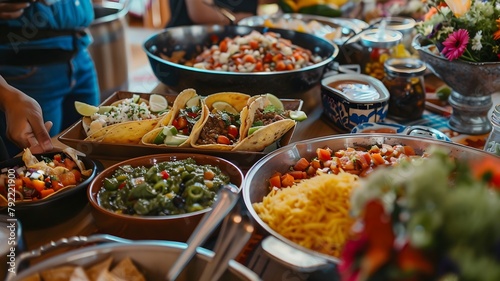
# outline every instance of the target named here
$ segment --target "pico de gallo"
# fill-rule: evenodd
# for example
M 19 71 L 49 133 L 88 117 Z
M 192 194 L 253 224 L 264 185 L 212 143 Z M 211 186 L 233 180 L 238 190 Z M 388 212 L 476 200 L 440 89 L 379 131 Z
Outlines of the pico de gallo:
M 320 173 L 332 173 L 337 174 L 342 171 L 358 175 L 364 177 L 371 173 L 377 166 L 390 166 L 414 157 L 425 157 L 417 155 L 414 149 L 410 146 L 381 144 L 382 145 L 374 145 L 366 149 L 349 147 L 335 151 L 328 147 L 316 149 L 316 156 L 312 159 L 301 158 L 284 173 L 278 172 L 272 175 L 269 179 L 270 188 L 279 188 L 291 186 L 298 181 L 312 177 Z
M 0 200 L 7 202 L 7 197 L 15 195 L 15 201 L 34 201 L 46 198 L 64 189 L 76 186 L 87 178 L 92 172 L 92 170 L 86 170 L 81 161 L 70 156 L 63 152 L 55 154 L 50 157 L 41 157 L 40 162 L 27 148 L 23 155 L 25 165 L 12 167 L 6 167 L 1 170 L 0 179 L 0 195 L 4 200 Z
M 293 44 L 290 40 L 281 38 L 279 34 L 272 32 L 261 33 L 253 30 L 250 34 L 233 38 L 226 37 L 219 42 L 219 38 L 213 38 L 214 44 L 193 59 L 186 62 L 185 65 L 203 69 L 232 72 L 264 72 L 283 71 L 299 69 L 323 61 L 322 57 L 314 54 L 309 50 Z

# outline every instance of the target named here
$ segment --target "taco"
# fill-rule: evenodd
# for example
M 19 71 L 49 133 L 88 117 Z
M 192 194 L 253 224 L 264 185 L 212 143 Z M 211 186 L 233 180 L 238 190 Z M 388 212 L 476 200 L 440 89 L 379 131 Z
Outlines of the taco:
M 234 147 L 234 151 L 261 151 L 282 137 L 287 132 L 295 126 L 298 112 L 296 111 L 285 110 L 281 102 L 272 95 L 270 94 L 259 96 L 253 100 L 249 106 L 245 121 L 241 121 L 245 126 L 244 138 Z M 303 119 L 304 114 L 301 114 Z
M 167 146 L 190 147 L 191 139 L 192 132 L 198 128 L 203 122 L 208 113 L 208 109 L 205 105 L 202 97 L 198 95 L 194 89 L 185 89 L 177 96 L 171 110 L 159 122 L 156 128 L 143 136 L 141 142 L 146 145 L 160 145 Z
M 103 128 L 83 140 L 87 141 L 100 142 L 106 143 L 129 144 L 140 144 L 142 139 L 144 135 L 151 131 L 156 127 L 160 120 L 157 118 L 155 119 L 150 119 L 134 121 L 130 121 Z
M 155 112 L 151 112 L 149 101 L 135 94 L 130 98 L 123 99 L 116 101 L 110 105 L 99 106 L 99 111 L 89 116 L 84 116 L 82 119 L 82 125 L 87 136 L 91 136 L 99 131 L 92 139 L 98 139 L 99 136 L 102 136 L 108 131 L 103 129 L 127 122 L 132 121 L 146 120 L 160 118 L 160 116 L 164 115 L 165 111 Z
M 220 150 L 232 150 L 235 145 L 245 136 L 241 136 L 245 131 L 243 122 L 248 111 L 247 102 L 250 96 L 246 94 L 234 92 L 223 92 L 206 96 L 205 103 L 208 109 L 208 113 L 203 122 L 192 134 L 191 146 L 197 148 Z

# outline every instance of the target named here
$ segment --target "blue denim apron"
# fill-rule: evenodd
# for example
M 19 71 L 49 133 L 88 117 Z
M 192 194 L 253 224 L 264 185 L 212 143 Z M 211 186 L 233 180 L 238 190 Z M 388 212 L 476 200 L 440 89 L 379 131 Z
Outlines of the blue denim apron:
M 60 36 L 38 40 L 29 40 L 38 29 L 66 30 L 82 30 L 90 25 L 94 17 L 93 6 L 91 0 L 60 0 L 49 6 L 37 2 L 28 7 L 20 18 L 13 20 L 0 20 L 0 25 L 23 29 L 23 33 L 9 36 L 9 44 L 0 44 L 0 75 L 12 86 L 24 92 L 39 102 L 43 111 L 44 121 L 52 121 L 54 125 L 50 132 L 51 136 L 56 135 L 79 119 L 80 117 L 75 110 L 74 101 L 80 101 L 95 105 L 99 104 L 99 92 L 96 69 L 87 49 L 92 40 L 90 35 L 74 35 Z M 28 51 L 37 49 L 50 49 L 76 51 L 73 57 L 68 61 L 38 65 L 25 65 L 21 66 L 5 65 L 3 58 L 14 51 Z M 5 115 L 0 113 L 0 134 L 4 141 L 11 156 L 22 150 L 6 139 L 6 128 Z

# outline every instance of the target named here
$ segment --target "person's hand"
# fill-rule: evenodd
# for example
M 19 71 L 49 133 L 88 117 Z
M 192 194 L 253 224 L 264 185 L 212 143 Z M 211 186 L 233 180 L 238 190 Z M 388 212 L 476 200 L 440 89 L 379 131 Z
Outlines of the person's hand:
M 37 101 L 20 91 L 8 85 L 3 78 L 0 77 L 0 100 L 2 103 L 2 108 L 5 113 L 7 125 L 7 137 L 20 148 L 28 148 L 34 153 L 40 153 L 49 151 L 53 149 L 53 145 L 50 136 L 48 132 L 52 126 L 52 122 L 43 122 L 42 110 Z
M 10 19 L 14 19 L 20 17 L 23 13 L 25 8 L 29 7 L 30 3 L 28 2 L 24 2 L 26 3 L 0 3 L 0 19 L 8 20 Z

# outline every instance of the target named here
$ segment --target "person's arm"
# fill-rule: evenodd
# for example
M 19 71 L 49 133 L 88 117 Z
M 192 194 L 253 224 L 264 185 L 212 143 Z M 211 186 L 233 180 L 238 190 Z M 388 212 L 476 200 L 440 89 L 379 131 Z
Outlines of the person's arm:
M 7 125 L 7 137 L 20 148 L 29 148 L 34 153 L 39 153 L 49 151 L 53 149 L 53 145 L 48 132 L 52 126 L 52 122 L 48 121 L 44 123 L 43 120 L 42 110 L 37 101 L 15 88 L 11 86 L 0 75 L 0 108 L 5 114 Z
M 196 24 L 228 24 L 230 23 L 229 19 L 216 10 L 216 8 L 212 7 L 211 4 L 213 5 L 213 0 L 185 0 L 189 16 L 192 21 Z M 248 12 L 239 12 L 235 13 L 231 13 L 236 17 L 235 23 L 242 19 L 250 16 L 254 16 L 255 14 Z
M 29 7 L 30 3 L 0 3 L 0 19 L 8 20 L 10 19 L 14 19 L 20 17 L 23 13 L 25 8 Z

